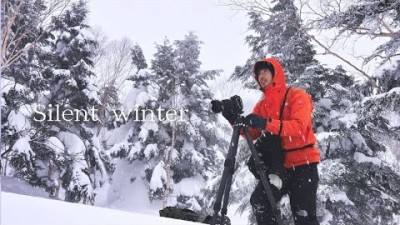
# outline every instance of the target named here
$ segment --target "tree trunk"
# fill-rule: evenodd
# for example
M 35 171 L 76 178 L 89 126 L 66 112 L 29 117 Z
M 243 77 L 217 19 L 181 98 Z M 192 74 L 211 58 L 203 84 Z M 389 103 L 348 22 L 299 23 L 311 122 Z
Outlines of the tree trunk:
M 177 130 L 175 118 L 174 119 L 171 123 L 172 134 L 171 141 L 171 146 L 168 151 L 167 149 L 166 155 L 164 168 L 166 171 L 166 187 L 163 198 L 163 207 L 165 208 L 167 205 L 171 189 L 171 162 L 172 154 L 175 149 L 176 139 L 176 132 Z M 173 93 L 172 104 L 172 109 L 176 109 L 177 108 L 178 94 L 178 85 L 179 83 L 177 78 L 175 81 L 175 89 Z
M 172 152 L 173 152 L 175 148 L 176 134 L 176 122 L 174 121 L 171 126 L 172 128 L 172 141 L 170 149 L 169 147 L 166 153 L 165 163 L 164 167 L 166 171 L 166 187 L 163 198 L 163 208 L 165 208 L 166 207 L 168 203 L 168 199 L 170 194 L 171 188 L 171 164 Z

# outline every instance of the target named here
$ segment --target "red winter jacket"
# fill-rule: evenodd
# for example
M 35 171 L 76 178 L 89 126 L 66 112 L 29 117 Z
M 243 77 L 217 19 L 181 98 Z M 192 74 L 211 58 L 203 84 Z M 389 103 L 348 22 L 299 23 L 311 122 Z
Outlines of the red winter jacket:
M 320 154 L 316 144 L 316 138 L 312 126 L 312 117 L 313 105 L 311 97 L 304 91 L 300 89 L 291 87 L 288 93 L 283 113 L 283 119 L 281 135 L 283 147 L 285 151 L 285 156 L 284 167 L 289 168 L 307 164 L 320 162 Z M 280 108 L 284 98 L 285 93 L 287 89 L 285 75 L 282 67 L 279 61 L 273 58 L 268 58 L 263 60 L 271 63 L 274 67 L 275 73 L 271 84 L 264 89 L 264 98 L 259 101 L 253 109 L 253 113 L 265 118 L 269 118 L 265 130 L 275 135 L 278 135 L 281 125 L 279 118 Z M 262 131 L 258 129 L 248 128 L 253 140 L 258 138 Z

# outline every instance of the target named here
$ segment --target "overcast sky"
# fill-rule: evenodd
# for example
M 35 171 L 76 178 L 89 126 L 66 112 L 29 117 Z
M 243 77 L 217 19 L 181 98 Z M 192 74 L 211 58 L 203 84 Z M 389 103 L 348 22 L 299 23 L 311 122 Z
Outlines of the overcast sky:
M 212 0 L 98 0 L 89 0 L 89 24 L 94 27 L 101 27 L 110 39 L 116 39 L 127 37 L 141 46 L 149 63 L 155 51 L 155 43 L 161 44 L 166 37 L 171 41 L 183 39 L 183 36 L 194 30 L 195 33 L 203 43 L 201 51 L 200 59 L 203 64 L 201 69 L 223 69 L 225 74 L 233 72 L 234 66 L 244 64 L 249 55 L 249 51 L 247 45 L 243 42 L 246 36 L 248 19 L 243 12 L 239 13 L 235 12 L 224 6 L 219 6 Z

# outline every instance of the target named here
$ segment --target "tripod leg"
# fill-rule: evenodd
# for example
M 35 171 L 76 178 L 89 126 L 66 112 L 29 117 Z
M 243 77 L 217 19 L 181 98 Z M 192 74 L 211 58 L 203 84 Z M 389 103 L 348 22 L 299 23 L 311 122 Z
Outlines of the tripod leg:
M 240 132 L 240 127 L 235 125 L 233 132 L 227 156 L 224 164 L 224 168 L 222 176 L 220 185 L 217 193 L 216 200 L 214 204 L 214 214 L 210 225 L 215 225 L 217 220 L 218 214 L 221 209 L 221 204 L 223 196 L 224 198 L 224 208 L 222 213 L 224 217 L 227 211 L 226 206 L 228 202 L 229 194 L 232 178 L 234 171 L 235 158 L 237 153 L 238 143 Z
M 252 139 L 248 130 L 246 126 L 243 128 L 246 138 L 247 142 L 249 146 L 252 156 L 254 159 L 256 169 L 259 175 L 264 188 L 267 195 L 268 200 L 270 204 L 275 217 L 278 224 L 282 224 L 282 222 L 279 214 L 279 210 L 277 209 L 277 205 L 272 192 L 269 181 L 266 174 L 262 169 L 263 165 L 261 164 L 261 160 L 253 143 Z
M 232 178 L 234 171 L 234 166 L 233 164 L 232 171 L 232 175 L 228 177 L 228 178 L 226 182 L 225 189 L 225 193 L 222 206 L 221 213 L 221 223 L 222 225 L 225 220 L 225 217 L 227 213 L 228 202 L 229 200 L 229 195 L 231 187 L 232 182 Z M 235 161 L 236 160 L 232 161 L 235 162 Z

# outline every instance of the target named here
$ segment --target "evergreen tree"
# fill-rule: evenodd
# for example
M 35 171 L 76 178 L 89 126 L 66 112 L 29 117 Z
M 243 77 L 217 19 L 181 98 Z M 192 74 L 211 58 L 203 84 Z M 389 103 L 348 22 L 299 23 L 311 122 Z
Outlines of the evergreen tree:
M 13 145 L 10 162 L 13 162 L 14 172 L 9 174 L 16 176 L 29 172 L 30 176 L 22 177 L 32 184 L 42 186 L 55 197 L 64 197 L 58 195 L 61 187 L 65 190 L 65 200 L 74 202 L 93 203 L 95 195 L 94 189 L 102 185 L 108 179 L 108 173 L 112 171 L 113 167 L 108 156 L 94 137 L 93 126 L 97 116 L 93 109 L 100 103 L 97 94 L 97 90 L 92 81 L 94 75 L 91 69 L 91 63 L 92 51 L 96 44 L 88 31 L 88 26 L 84 23 L 87 13 L 87 9 L 85 3 L 81 1 L 73 5 L 59 17 L 51 21 L 52 28 L 45 44 L 41 45 L 38 51 L 30 56 L 36 59 L 33 63 L 39 77 L 45 80 L 42 85 L 29 89 L 32 93 L 30 107 L 35 107 L 35 111 L 26 120 L 31 129 L 29 138 L 25 138 Z M 24 159 L 29 158 L 31 167 L 26 167 L 19 156 L 21 151 L 25 154 Z M 70 111 L 69 116 L 56 118 L 60 113 Z M 23 81 L 22 84 L 30 84 L 30 81 Z
M 251 11 L 248 13 L 250 18 L 249 29 L 255 33 L 246 37 L 246 43 L 250 46 L 251 52 L 251 56 L 244 66 L 236 67 L 235 71 L 232 75 L 232 79 L 242 79 L 247 87 L 258 88 L 253 78 L 252 67 L 256 61 L 264 58 L 269 54 L 279 59 L 285 69 L 288 84 L 294 82 L 297 76 L 304 72 L 306 68 L 314 63 L 315 50 L 310 42 L 310 38 L 302 26 L 301 18 L 299 17 L 298 10 L 294 4 L 294 0 L 279 0 L 271 9 L 266 19 L 261 13 Z
M 314 21 L 313 26 L 322 30 L 329 29 L 334 29 L 339 31 L 337 36 L 343 36 L 366 37 L 372 40 L 378 39 L 382 44 L 376 48 L 367 53 L 364 59 L 364 65 L 372 62 L 376 64 L 380 63 L 379 67 L 383 66 L 396 68 L 398 65 L 398 60 L 400 44 L 400 38 L 398 26 L 398 22 L 400 17 L 400 2 L 393 0 L 385 1 L 363 0 L 360 0 L 347 4 L 343 8 L 343 4 L 333 5 L 328 2 L 323 5 L 326 12 L 323 16 Z M 380 93 L 389 91 L 391 87 L 395 87 L 399 85 L 399 76 L 395 69 L 388 69 L 385 74 L 377 73 L 371 75 L 370 83 L 376 82 L 375 88 L 377 91 L 368 93 L 371 95 L 377 92 Z M 370 84 L 363 84 L 369 89 Z M 341 10 L 336 9 L 341 6 Z
M 7 36 L 9 40 L 20 40 L 11 42 L 8 48 L 2 49 L 5 53 L 3 60 L 11 58 L 20 53 L 26 53 L 14 59 L 13 63 L 6 67 L 1 69 L 1 83 L 2 87 L 1 110 L 1 122 L 2 126 L 1 131 L 1 171 L 2 175 L 8 175 L 13 174 L 21 179 L 32 180 L 37 178 L 35 173 L 36 167 L 34 162 L 35 158 L 35 154 L 30 147 L 31 139 L 35 131 L 31 124 L 29 113 L 30 106 L 35 100 L 35 96 L 46 88 L 46 81 L 42 75 L 40 69 L 37 65 L 38 55 L 41 50 L 40 46 L 47 45 L 46 41 L 47 33 L 44 33 L 40 26 L 40 14 L 46 10 L 46 7 L 42 1 L 8 1 L 3 3 L 1 8 L 2 18 L 1 28 L 3 32 L 7 31 Z M 26 46 L 31 45 L 36 42 L 36 46 L 24 52 Z M 15 11 L 16 6 L 20 9 Z M 10 24 L 10 27 L 4 27 Z
M 215 125 L 216 117 L 209 109 L 209 102 L 212 97 L 211 93 L 207 87 L 205 80 L 214 78 L 217 73 L 216 71 L 200 71 L 200 62 L 198 58 L 200 53 L 200 45 L 201 43 L 193 33 L 189 33 L 183 40 L 175 41 L 173 46 L 166 40 L 163 45 L 156 46 L 158 50 L 152 63 L 152 70 L 154 74 L 154 80 L 159 85 L 158 92 L 158 101 L 160 106 L 165 109 L 187 110 L 176 116 L 182 118 L 182 120 L 176 121 L 165 121 L 161 123 L 159 133 L 160 147 L 164 152 L 163 164 L 165 177 L 163 189 L 167 192 L 163 197 L 165 202 L 170 190 L 176 198 L 178 205 L 200 210 L 204 201 L 198 193 L 187 194 L 182 189 L 179 193 L 178 187 L 188 182 L 199 182 L 201 186 L 205 187 L 205 182 L 213 176 L 213 171 L 217 168 L 220 157 L 217 150 L 222 144 L 215 131 Z M 154 170 L 152 176 L 156 176 L 158 171 Z
M 136 66 L 138 71 L 144 69 L 146 69 L 148 66 L 146 62 L 145 58 L 143 54 L 143 52 L 139 45 L 135 44 L 131 50 L 132 59 L 132 63 Z
M 399 78 L 397 70 L 398 61 L 392 61 L 398 54 L 399 45 L 397 24 L 399 16 L 399 3 L 395 1 L 379 1 L 361 0 L 351 4 L 344 10 L 331 12 L 316 23 L 319 28 L 326 29 L 334 28 L 339 30 L 341 35 L 349 35 L 377 37 L 388 37 L 387 41 L 382 44 L 366 58 L 365 64 L 374 59 L 381 63 L 377 71 L 371 76 L 378 86 L 379 95 L 375 95 L 371 84 L 356 84 L 351 87 L 349 92 L 355 94 L 358 90 L 362 90 L 350 108 L 355 114 L 347 117 L 338 116 L 337 121 L 351 121 L 351 126 L 345 126 L 339 129 L 339 133 L 335 135 L 328 135 L 327 145 L 322 148 L 328 150 L 328 157 L 332 158 L 331 164 L 335 165 L 328 169 L 330 176 L 325 181 L 331 186 L 338 187 L 346 193 L 350 202 L 329 201 L 326 207 L 333 215 L 332 223 L 361 224 L 375 224 L 379 223 L 396 224 L 395 218 L 399 213 L 399 197 L 395 194 L 400 180 L 398 166 L 398 134 L 399 124 L 395 121 L 399 114 L 398 105 L 398 96 Z M 334 208 L 347 207 L 347 214 Z M 343 94 L 338 94 L 342 100 Z
M 393 146 L 388 145 L 382 146 L 381 139 L 375 137 L 380 134 L 386 133 L 386 141 L 399 139 L 396 135 L 390 135 L 393 131 L 389 129 L 378 128 L 372 125 L 382 120 L 382 116 L 372 119 L 366 115 L 381 115 L 375 113 L 384 108 L 374 108 L 375 102 L 367 100 L 369 107 L 365 108 L 365 103 L 359 104 L 364 96 L 353 91 L 356 85 L 353 78 L 347 75 L 340 66 L 334 70 L 325 68 L 321 66 L 309 67 L 295 84 L 305 89 L 312 95 L 315 105 L 314 121 L 323 160 L 320 165 L 319 205 L 321 205 L 319 214 L 326 219 L 328 215 L 332 216 L 331 223 L 336 224 L 344 223 L 349 224 L 375 224 L 380 221 L 389 224 L 393 221 L 393 212 L 399 212 L 398 198 L 394 194 L 398 190 L 393 186 L 386 186 L 386 182 L 397 184 L 400 180 L 399 174 L 395 169 L 396 159 L 392 153 Z M 380 105 L 389 111 L 397 97 L 394 95 L 393 100 Z M 382 199 L 382 195 L 393 197 Z M 337 198 L 338 194 L 345 198 Z M 381 204 L 388 208 L 381 208 Z M 398 127 L 392 127 L 395 131 Z M 368 128 L 365 123 L 370 124 Z M 347 210 L 336 210 L 339 208 Z
M 134 121 L 135 117 L 131 118 L 125 125 L 125 129 L 129 127 L 129 135 L 126 140 L 115 145 L 110 151 L 116 156 L 127 159 L 136 168 L 144 168 L 145 174 L 138 173 L 132 176 L 131 181 L 135 182 L 139 179 L 143 179 L 148 184 L 150 200 L 163 200 L 164 205 L 175 205 L 200 210 L 204 204 L 205 200 L 199 190 L 205 187 L 208 180 L 213 177 L 216 169 L 220 168 L 223 156 L 219 151 L 225 142 L 219 138 L 215 128 L 216 115 L 211 112 L 209 106 L 212 96 L 205 81 L 213 78 L 217 75 L 217 71 L 201 71 L 199 57 L 201 43 L 193 33 L 189 33 L 183 40 L 176 41 L 172 44 L 166 39 L 162 45 L 156 45 L 157 50 L 151 63 L 150 73 L 142 69 L 146 63 L 140 55 L 141 50 L 137 48 L 132 50 L 133 63 L 137 66 L 138 72 L 129 79 L 134 83 L 128 98 L 131 96 L 130 101 L 126 103 L 125 107 L 140 109 L 138 118 L 143 118 L 143 110 L 150 109 L 154 111 L 160 110 L 159 118 L 148 113 L 144 121 Z M 196 185 L 198 189 L 192 191 L 192 185 Z M 174 114 L 172 109 L 179 113 Z M 190 190 L 186 189 L 190 186 Z
M 92 70 L 93 63 L 92 62 L 93 50 L 97 45 L 89 31 L 89 26 L 84 23 L 88 12 L 86 4 L 81 0 L 77 3 L 72 5 L 71 9 L 66 11 L 60 18 L 53 18 L 54 28 L 52 32 L 55 38 L 52 43 L 52 49 L 51 58 L 48 58 L 49 65 L 45 71 L 49 83 L 50 93 L 44 96 L 41 104 L 46 105 L 59 106 L 60 110 L 84 110 L 87 112 L 92 112 L 91 115 L 80 113 L 79 120 L 52 122 L 48 124 L 53 127 L 57 127 L 62 132 L 58 134 L 53 134 L 61 140 L 66 148 L 66 151 L 70 161 L 66 166 L 65 172 L 61 178 L 63 182 L 62 184 L 66 191 L 66 201 L 80 201 L 93 203 L 95 194 L 92 190 L 107 181 L 108 175 L 113 169 L 109 157 L 94 137 L 93 127 L 95 122 L 98 121 L 97 114 L 93 112 L 100 102 L 97 88 L 93 85 L 94 74 Z M 75 138 L 77 143 L 82 142 L 81 146 L 68 146 L 69 138 Z M 77 147 L 81 148 L 78 152 L 74 153 Z M 100 176 L 96 173 L 100 171 Z
M 289 10 L 291 3 L 283 5 L 284 1 L 280 1 L 272 8 L 274 13 L 267 18 L 272 18 L 276 15 L 281 15 L 272 20 L 263 20 L 260 14 L 253 12 L 248 13 L 252 16 L 250 27 L 259 27 L 257 35 L 250 36 L 247 41 L 252 47 L 252 55 L 245 67 L 237 68 L 232 78 L 240 77 L 248 85 L 251 78 L 250 74 L 252 70 L 251 66 L 259 57 L 264 55 L 273 48 L 268 40 L 283 41 L 274 52 L 282 61 L 289 78 L 289 84 L 305 89 L 312 96 L 315 108 L 314 115 L 314 126 L 322 156 L 322 161 L 319 166 L 320 172 L 320 184 L 318 192 L 318 213 L 320 221 L 329 224 L 375 224 L 380 223 L 395 224 L 394 219 L 399 213 L 398 197 L 394 194 L 398 191 L 399 172 L 395 165 L 399 162 L 393 154 L 396 150 L 398 123 L 394 120 L 388 120 L 398 114 L 396 102 L 398 98 L 396 66 L 374 75 L 381 85 L 382 90 L 389 91 L 379 96 L 373 96 L 372 85 L 356 82 L 343 68 L 329 69 L 313 59 L 315 54 L 305 34 L 302 45 L 297 45 L 284 38 L 284 33 L 279 32 L 296 24 L 295 19 L 287 20 L 281 19 L 292 14 L 283 15 L 278 13 L 284 9 Z M 312 51 L 302 51 L 311 58 L 303 57 L 307 62 L 299 62 L 287 63 L 286 59 L 278 56 L 286 55 L 284 49 L 294 49 L 298 46 L 302 46 Z M 234 188 L 234 199 L 241 203 L 240 211 L 249 210 L 248 200 L 250 196 L 247 190 L 243 191 Z M 281 212 L 286 222 L 290 221 L 288 199 L 283 199 L 280 204 Z M 356 17 L 350 9 L 346 15 L 352 18 Z M 333 15 L 329 18 L 334 22 L 341 21 Z M 237 171 L 243 174 L 242 166 L 238 166 Z M 296 27 L 301 31 L 301 22 Z M 269 32 L 263 39 L 261 34 Z M 371 5 L 384 3 L 370 2 Z M 305 66 L 296 68 L 292 66 Z

